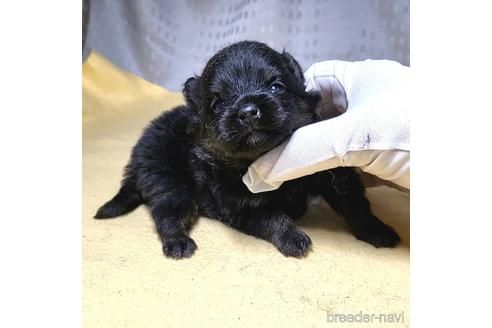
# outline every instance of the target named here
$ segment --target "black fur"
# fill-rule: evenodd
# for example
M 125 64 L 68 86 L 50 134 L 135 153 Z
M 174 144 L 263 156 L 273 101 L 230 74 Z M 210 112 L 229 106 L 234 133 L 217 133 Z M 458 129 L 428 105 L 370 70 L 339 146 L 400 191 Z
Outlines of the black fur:
M 119 193 L 96 212 L 96 218 L 108 218 L 121 215 L 134 209 L 140 204 L 148 205 L 162 241 L 164 254 L 173 258 L 190 257 L 198 246 L 187 234 L 190 225 L 199 215 L 215 218 L 245 233 L 270 241 L 286 256 L 304 256 L 310 248 L 312 240 L 293 222 L 303 215 L 307 208 L 308 195 L 320 195 L 344 218 L 356 237 L 378 247 L 396 245 L 400 239 L 396 232 L 373 215 L 363 187 L 356 173 L 350 168 L 338 168 L 286 182 L 277 190 L 253 195 L 242 182 L 242 176 L 253 161 L 282 142 L 298 128 L 317 121 L 315 109 L 320 99 L 319 93 L 306 92 L 301 67 L 287 52 L 279 53 L 260 43 L 246 41 L 234 44 L 222 50 L 210 59 L 202 74 L 187 80 L 183 91 L 187 104 L 165 112 L 151 122 L 134 148 Z

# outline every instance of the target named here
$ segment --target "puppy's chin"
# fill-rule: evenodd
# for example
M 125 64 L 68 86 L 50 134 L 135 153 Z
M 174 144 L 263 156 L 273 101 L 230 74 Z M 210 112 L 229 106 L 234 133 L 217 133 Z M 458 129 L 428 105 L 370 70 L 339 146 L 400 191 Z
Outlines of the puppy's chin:
M 216 149 L 220 150 L 223 156 L 231 160 L 246 161 L 252 162 L 277 146 L 289 136 L 285 133 L 275 133 L 252 129 L 242 133 L 233 141 L 228 141 L 230 142 L 216 144 Z

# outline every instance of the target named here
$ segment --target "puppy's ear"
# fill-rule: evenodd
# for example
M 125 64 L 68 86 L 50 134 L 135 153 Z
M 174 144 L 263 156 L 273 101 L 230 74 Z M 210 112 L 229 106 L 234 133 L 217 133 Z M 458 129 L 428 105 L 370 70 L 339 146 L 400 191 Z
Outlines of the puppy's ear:
M 199 96 L 198 87 L 200 79 L 199 75 L 194 77 L 190 78 L 185 82 L 183 90 L 183 94 L 187 103 L 189 110 L 188 125 L 187 123 L 186 132 L 189 133 L 195 131 L 199 124 L 200 119 L 199 104 L 199 100 L 200 100 Z
M 288 69 L 295 75 L 296 79 L 300 81 L 303 85 L 305 81 L 302 69 L 298 62 L 293 58 L 294 57 L 284 50 L 283 50 L 282 54 L 281 54 Z
M 199 99 L 198 88 L 200 77 L 198 76 L 197 76 L 189 78 L 185 83 L 184 86 L 183 93 L 187 102 L 190 106 L 194 107 L 198 106 Z

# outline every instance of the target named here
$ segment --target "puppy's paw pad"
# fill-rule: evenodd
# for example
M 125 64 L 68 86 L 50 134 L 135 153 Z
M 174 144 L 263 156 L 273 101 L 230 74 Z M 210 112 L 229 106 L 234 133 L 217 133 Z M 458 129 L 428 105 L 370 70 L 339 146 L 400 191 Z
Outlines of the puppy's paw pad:
M 395 247 L 401 240 L 400 236 L 397 233 L 393 228 L 381 222 L 380 224 L 375 224 L 368 227 L 363 231 L 356 234 L 356 238 L 360 240 L 364 241 L 372 245 L 377 248 L 382 247 Z
M 305 256 L 309 251 L 312 244 L 310 237 L 302 231 L 298 229 L 289 229 L 281 234 L 278 238 L 275 243 L 278 248 L 285 256 L 289 256 L 298 257 Z
M 171 258 L 178 259 L 190 257 L 192 256 L 197 247 L 196 243 L 190 237 L 182 235 L 184 236 L 178 236 L 169 238 L 165 240 L 163 247 L 163 251 L 166 256 Z

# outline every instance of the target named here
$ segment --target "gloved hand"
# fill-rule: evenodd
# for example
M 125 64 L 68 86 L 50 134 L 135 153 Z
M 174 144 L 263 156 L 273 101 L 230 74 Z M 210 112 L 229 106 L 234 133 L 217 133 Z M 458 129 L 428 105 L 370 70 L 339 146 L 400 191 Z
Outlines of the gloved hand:
M 290 139 L 260 158 L 251 165 L 242 180 L 252 192 L 262 192 L 276 189 L 285 181 L 340 166 L 352 166 L 406 189 L 410 189 L 410 145 L 408 108 L 410 92 L 409 85 L 409 68 L 393 61 L 385 60 L 368 60 L 358 62 L 336 61 L 327 61 L 314 64 L 305 73 L 307 90 L 317 90 L 321 92 L 322 100 L 317 110 L 320 117 L 329 119 L 298 129 Z

